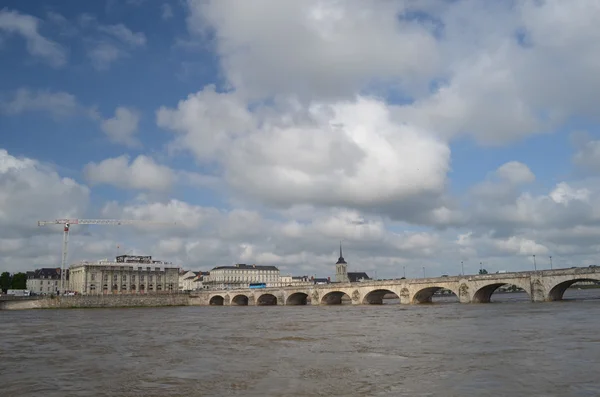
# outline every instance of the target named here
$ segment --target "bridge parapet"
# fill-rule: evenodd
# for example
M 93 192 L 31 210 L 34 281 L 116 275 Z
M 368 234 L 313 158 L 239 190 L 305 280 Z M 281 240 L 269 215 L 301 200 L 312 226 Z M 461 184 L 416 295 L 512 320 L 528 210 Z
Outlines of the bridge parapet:
M 353 283 L 334 283 L 321 285 L 274 287 L 258 289 L 240 289 L 217 291 L 202 291 L 194 294 L 190 297 L 192 304 L 207 305 L 288 305 L 309 304 L 316 305 L 349 302 L 353 304 L 370 304 L 381 303 L 385 295 L 391 293 L 397 295 L 403 304 L 425 303 L 430 302 L 437 291 L 444 289 L 453 292 L 461 303 L 487 303 L 495 290 L 501 286 L 508 284 L 517 286 L 527 292 L 533 302 L 560 300 L 565 290 L 576 281 L 593 280 L 600 281 L 600 267 L 590 267 L 588 268 L 576 268 L 476 275 L 455 276 L 434 278 L 375 280 Z

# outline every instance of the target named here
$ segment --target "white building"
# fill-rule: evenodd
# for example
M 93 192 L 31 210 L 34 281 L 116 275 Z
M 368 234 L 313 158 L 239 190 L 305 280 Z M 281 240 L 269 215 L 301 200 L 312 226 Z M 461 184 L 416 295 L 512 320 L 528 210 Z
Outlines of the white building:
M 264 266 L 240 264 L 232 266 L 220 266 L 212 269 L 209 276 L 204 277 L 204 285 L 211 289 L 224 289 L 247 288 L 252 284 L 266 284 L 266 287 L 279 286 L 280 278 L 280 272 L 278 268 L 274 266 Z
M 60 288 L 61 270 L 60 268 L 41 268 L 31 272 L 27 272 L 27 280 L 26 284 L 27 288 L 31 293 L 43 295 L 53 294 L 57 294 Z M 67 271 L 67 280 L 69 275 Z
M 197 291 L 210 288 L 208 287 L 210 286 L 204 283 L 208 278 L 210 274 L 209 272 L 201 272 L 203 271 L 199 272 L 198 273 L 197 277 L 193 280 L 194 286 L 194 290 Z
M 178 292 L 179 268 L 168 262 L 152 260 L 152 256 L 136 256 L 123 255 L 116 257 L 116 261 L 81 262 L 70 266 L 70 278 L 69 282 L 70 290 L 83 294 L 122 294 L 174 292 Z
M 179 291 L 191 291 L 195 289 L 195 286 L 194 281 L 197 277 L 197 273 L 196 273 L 192 271 L 184 271 L 186 270 L 179 272 L 179 280 L 178 287 Z

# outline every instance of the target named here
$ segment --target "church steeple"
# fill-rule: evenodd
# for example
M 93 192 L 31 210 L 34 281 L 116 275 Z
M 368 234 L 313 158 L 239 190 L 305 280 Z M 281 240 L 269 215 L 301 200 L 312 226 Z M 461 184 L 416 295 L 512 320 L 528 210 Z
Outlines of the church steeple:
M 335 264 L 346 264 L 346 262 L 343 257 L 342 248 L 342 243 L 340 240 L 340 256 L 337 263 Z
M 336 282 L 349 282 L 349 280 L 347 270 L 347 263 L 344 258 L 343 256 L 342 247 L 342 243 L 340 240 L 340 255 L 338 260 L 336 264 L 336 274 L 335 278 Z

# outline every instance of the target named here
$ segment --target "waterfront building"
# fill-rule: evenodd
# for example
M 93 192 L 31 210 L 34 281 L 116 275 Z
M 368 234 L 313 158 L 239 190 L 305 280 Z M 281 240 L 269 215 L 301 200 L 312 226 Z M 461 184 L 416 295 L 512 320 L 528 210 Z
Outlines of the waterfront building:
M 194 282 L 198 275 L 197 272 L 182 270 L 179 274 L 179 280 L 178 287 L 179 291 L 192 291 L 195 287 Z
M 103 260 L 95 262 L 81 262 L 70 266 L 70 290 L 83 294 L 121 294 L 178 292 L 179 268 L 169 262 L 153 260 L 151 256 L 138 256 L 122 255 L 116 257 L 116 261 Z
M 194 290 L 197 291 L 210 288 L 208 287 L 210 286 L 206 284 L 203 282 L 209 278 L 210 272 L 201 272 L 203 271 L 199 272 L 198 273 L 197 277 L 193 280 L 194 286 Z
M 280 280 L 280 272 L 278 268 L 274 266 L 266 266 L 239 264 L 231 266 L 219 266 L 212 269 L 209 276 L 204 278 L 203 284 L 207 286 L 211 289 L 225 289 L 248 288 L 250 284 L 264 284 L 268 287 L 275 286 L 279 286 Z
M 60 268 L 42 268 L 27 272 L 26 288 L 32 293 L 42 295 L 57 294 L 60 288 L 61 270 Z M 69 273 L 67 270 L 67 281 L 69 278 Z

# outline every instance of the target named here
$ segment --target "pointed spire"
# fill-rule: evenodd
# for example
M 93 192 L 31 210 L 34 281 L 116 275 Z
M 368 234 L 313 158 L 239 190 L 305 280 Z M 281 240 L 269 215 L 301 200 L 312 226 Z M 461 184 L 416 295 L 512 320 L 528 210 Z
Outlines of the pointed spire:
M 342 250 L 342 243 L 340 240 L 340 256 L 337 263 L 335 264 L 346 264 L 346 262 L 343 257 Z

